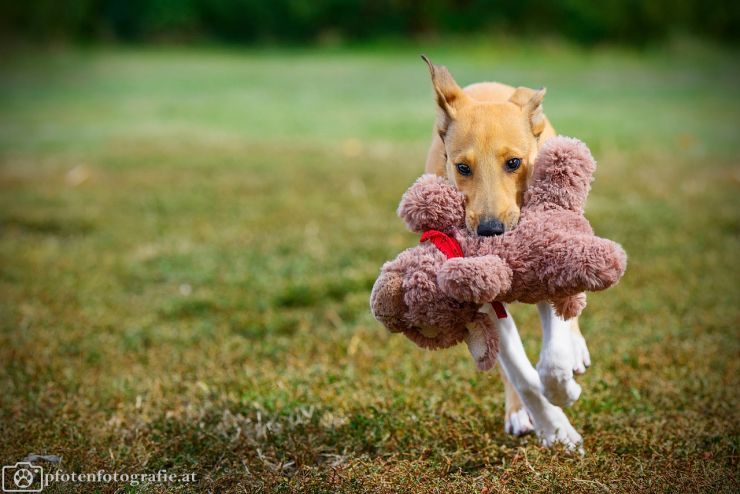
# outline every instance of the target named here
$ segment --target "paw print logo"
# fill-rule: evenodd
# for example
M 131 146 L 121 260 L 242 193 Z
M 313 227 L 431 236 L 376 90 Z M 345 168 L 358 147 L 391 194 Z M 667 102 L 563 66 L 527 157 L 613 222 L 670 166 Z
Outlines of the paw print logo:
M 29 469 L 25 468 L 21 468 L 16 471 L 13 477 L 13 480 L 17 487 L 22 489 L 26 489 L 32 485 L 33 481 L 33 473 Z

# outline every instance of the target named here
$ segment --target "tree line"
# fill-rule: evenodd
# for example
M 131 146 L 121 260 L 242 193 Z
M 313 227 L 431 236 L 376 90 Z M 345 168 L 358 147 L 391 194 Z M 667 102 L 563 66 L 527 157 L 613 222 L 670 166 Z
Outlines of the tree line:
M 0 3 L 0 26 L 4 36 L 36 40 L 96 41 L 101 39 L 140 42 L 163 40 L 184 41 L 210 40 L 240 43 L 310 43 L 324 40 L 359 41 L 390 37 L 414 37 L 428 35 L 487 33 L 527 36 L 554 35 L 585 44 L 604 42 L 632 44 L 643 44 L 663 39 L 678 32 L 733 43 L 739 39 L 740 2 L 708 0 L 328 0 L 4 0 Z

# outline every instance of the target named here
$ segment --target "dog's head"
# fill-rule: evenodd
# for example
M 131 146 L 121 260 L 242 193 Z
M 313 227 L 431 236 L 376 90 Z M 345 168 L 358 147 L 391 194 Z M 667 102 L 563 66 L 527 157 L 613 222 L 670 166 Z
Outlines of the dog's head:
M 545 89 L 518 88 L 506 102 L 478 101 L 464 92 L 456 82 L 446 67 L 432 64 L 428 58 L 422 56 L 429 67 L 438 109 L 437 129 L 444 144 L 447 176 L 466 197 L 466 225 L 473 232 L 488 236 L 500 234 L 515 227 L 518 221 L 523 197 L 538 150 L 538 139 L 546 124 L 542 108 Z

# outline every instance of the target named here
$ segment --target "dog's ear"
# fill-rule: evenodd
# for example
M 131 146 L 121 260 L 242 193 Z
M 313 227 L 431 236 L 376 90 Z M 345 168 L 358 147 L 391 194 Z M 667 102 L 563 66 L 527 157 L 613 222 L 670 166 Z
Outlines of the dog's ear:
M 529 120 L 530 126 L 534 136 L 538 138 L 545 128 L 545 118 L 542 107 L 542 102 L 546 93 L 545 87 L 538 90 L 525 87 L 518 87 L 509 99 L 509 101 L 521 107 L 525 114 Z
M 445 66 L 437 65 L 433 64 L 425 54 L 420 57 L 425 61 L 429 68 L 432 82 L 435 93 L 435 97 L 439 110 L 438 129 L 441 133 L 445 132 L 451 120 L 454 120 L 457 111 L 462 104 L 467 100 L 467 96 L 456 82 L 449 71 Z

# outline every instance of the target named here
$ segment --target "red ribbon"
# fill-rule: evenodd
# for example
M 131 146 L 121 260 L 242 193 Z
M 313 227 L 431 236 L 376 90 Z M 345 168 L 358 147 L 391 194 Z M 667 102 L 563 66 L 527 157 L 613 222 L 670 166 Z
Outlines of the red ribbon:
M 448 259 L 458 257 L 464 257 L 464 255 L 461 247 L 457 240 L 441 231 L 433 230 L 427 230 L 422 235 L 420 239 L 420 243 L 427 241 L 431 241 L 439 250 L 445 254 Z M 504 306 L 501 302 L 495 301 L 491 304 L 498 318 L 503 319 L 507 317 L 507 313 Z
M 502 302 L 495 301 L 491 304 L 496 314 L 499 319 L 503 319 L 507 317 L 507 312 Z
M 427 230 L 422 235 L 420 239 L 420 243 L 427 241 L 431 241 L 435 246 L 447 256 L 447 258 L 464 257 L 464 255 L 461 247 L 457 240 L 440 231 L 434 230 Z

